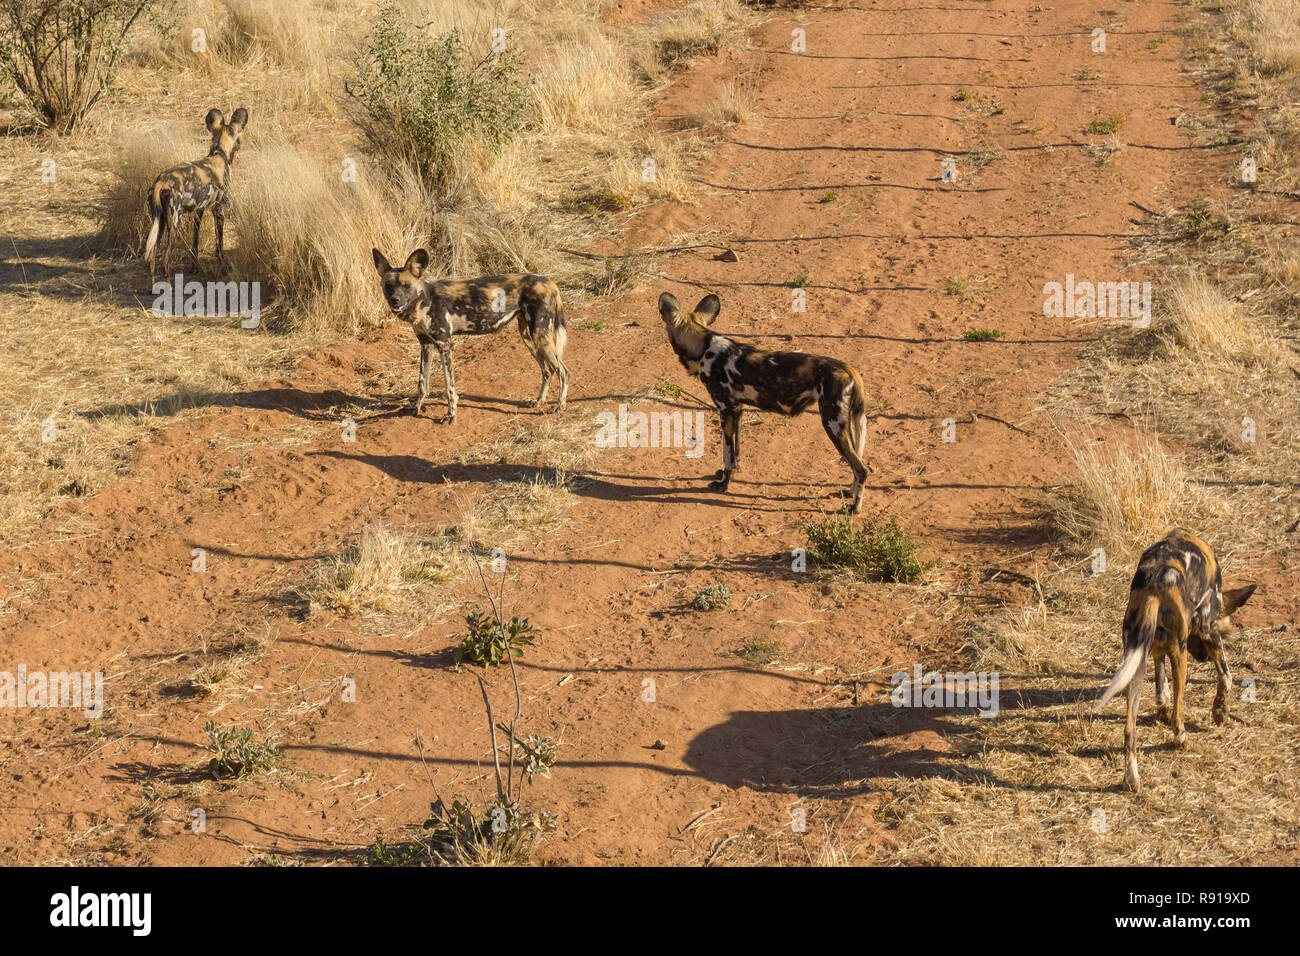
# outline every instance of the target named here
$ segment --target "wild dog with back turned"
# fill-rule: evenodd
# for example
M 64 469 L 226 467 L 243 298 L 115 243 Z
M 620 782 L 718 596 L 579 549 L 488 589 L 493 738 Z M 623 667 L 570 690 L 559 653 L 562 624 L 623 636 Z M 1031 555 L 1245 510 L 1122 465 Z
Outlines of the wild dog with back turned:
M 1215 724 L 1223 724 L 1228 712 L 1228 692 L 1231 678 L 1222 643 L 1221 621 L 1240 608 L 1255 591 L 1255 584 L 1223 592 L 1219 565 L 1212 549 L 1200 538 L 1182 529 L 1174 529 L 1163 539 L 1150 546 L 1141 557 L 1131 585 L 1128 605 L 1123 624 L 1124 657 L 1120 667 L 1096 703 L 1097 710 L 1118 691 L 1127 688 L 1127 711 L 1124 741 L 1125 787 L 1136 792 L 1140 789 L 1136 750 L 1136 718 L 1147 659 L 1155 656 L 1157 718 L 1169 723 L 1175 735 L 1175 746 L 1182 750 L 1187 744 L 1183 707 L 1188 654 L 1200 661 L 1212 660 L 1219 677 L 1212 715 Z M 1165 671 L 1166 658 L 1173 672 L 1172 709 Z
M 161 240 L 164 250 L 164 272 L 168 271 L 171 237 L 178 228 L 181 214 L 192 211 L 195 215 L 191 257 L 197 269 L 201 224 L 205 210 L 212 209 L 216 238 L 216 255 L 219 265 L 224 269 L 223 239 L 224 221 L 231 170 L 248 118 L 248 109 L 238 108 L 226 124 L 222 110 L 213 109 L 208 112 L 204 123 L 212 135 L 212 144 L 206 159 L 174 166 L 158 175 L 148 195 L 148 206 L 152 221 L 146 242 L 145 255 L 152 279 L 155 273 L 155 252 Z

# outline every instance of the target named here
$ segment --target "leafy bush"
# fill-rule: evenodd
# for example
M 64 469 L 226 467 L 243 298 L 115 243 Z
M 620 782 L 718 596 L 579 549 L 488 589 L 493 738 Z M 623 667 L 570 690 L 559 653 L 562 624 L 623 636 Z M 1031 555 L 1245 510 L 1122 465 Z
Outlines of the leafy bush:
M 156 0 L 6 0 L 0 4 L 0 76 L 12 80 L 37 122 L 59 134 L 68 132 L 81 121 L 108 88 L 132 27 Z
M 481 666 L 499 666 L 507 657 L 507 647 L 512 655 L 522 655 L 524 646 L 534 643 L 536 632 L 528 620 L 514 616 L 508 624 L 501 623 L 489 615 L 476 611 L 465 616 L 469 630 L 456 653 L 456 661 L 458 665 L 465 660 Z
M 466 156 L 499 152 L 518 132 L 530 99 L 521 75 L 519 57 L 512 51 L 490 54 L 476 60 L 466 47 L 458 30 L 428 38 L 409 25 L 396 5 L 388 4 L 379 12 L 374 30 L 356 62 L 356 79 L 347 85 L 354 119 L 375 152 L 392 160 L 409 162 L 431 186 L 441 189 L 454 184 Z
M 915 583 L 931 565 L 918 559 L 919 545 L 910 530 L 899 526 L 895 517 L 869 517 L 860 528 L 854 525 L 849 515 L 826 515 L 808 524 L 809 553 L 820 566 L 841 567 L 864 571 L 885 580 L 901 583 Z

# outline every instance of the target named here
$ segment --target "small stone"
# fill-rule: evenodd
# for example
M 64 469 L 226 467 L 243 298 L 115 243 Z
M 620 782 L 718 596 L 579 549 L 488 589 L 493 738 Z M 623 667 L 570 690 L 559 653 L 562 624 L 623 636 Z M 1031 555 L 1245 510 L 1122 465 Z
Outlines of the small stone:
M 652 745 L 652 749 L 659 750 L 666 750 L 668 744 L 662 739 L 656 739 Z

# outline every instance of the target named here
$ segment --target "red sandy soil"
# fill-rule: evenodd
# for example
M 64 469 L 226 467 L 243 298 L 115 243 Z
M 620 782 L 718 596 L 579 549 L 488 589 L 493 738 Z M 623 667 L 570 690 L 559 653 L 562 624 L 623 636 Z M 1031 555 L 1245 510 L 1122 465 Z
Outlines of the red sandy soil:
M 873 401 L 866 503 L 916 527 L 937 565 L 928 587 L 842 586 L 787 570 L 807 519 L 838 506 L 849 479 L 812 412 L 792 421 L 749 415 L 742 431 L 742 470 L 727 496 L 703 488 L 721 456 L 712 418 L 702 459 L 663 449 L 604 451 L 564 524 L 511 562 L 510 606 L 543 629 L 521 664 L 526 731 L 563 738 L 554 773 L 525 796 L 559 816 L 539 859 L 564 863 L 700 863 L 736 833 L 773 841 L 786 860 L 806 860 L 832 823 L 856 852 L 890 836 L 871 813 L 893 775 L 923 774 L 946 744 L 943 714 L 894 711 L 874 694 L 893 671 L 950 660 L 975 605 L 946 594 L 963 590 L 1019 601 L 1015 586 L 983 583 L 992 568 L 1029 571 L 1048 551 L 1041 493 L 1069 472 L 1055 423 L 1033 412 L 1040 392 L 1071 366 L 1094 328 L 1041 316 L 1042 284 L 1066 276 L 1139 279 L 1121 264 L 1135 201 L 1152 209 L 1195 196 L 1227 157 L 1194 150 L 1170 118 L 1201 108 L 1176 39 L 1149 52 L 1150 33 L 1172 28 L 1175 4 L 1127 4 L 1104 57 L 1091 53 L 1087 33 L 1103 5 L 1008 0 L 937 7 L 898 2 L 857 9 L 779 9 L 755 35 L 752 54 L 701 62 L 683 74 L 660 106 L 663 123 L 707 105 L 719 79 L 752 73 L 760 122 L 726 130 L 701 167 L 698 201 L 657 205 L 634 218 L 628 246 L 659 246 L 676 234 L 708 232 L 740 260 L 720 263 L 709 250 L 662 259 L 663 282 L 570 318 L 571 407 L 582 416 L 618 408 L 619 396 L 664 378 L 701 395 L 671 355 L 654 303 L 664 288 L 690 306 L 709 289 L 723 298 L 717 328 L 767 346 L 832 354 L 860 368 Z M 8 791 L 0 831 L 3 860 L 239 864 L 265 852 L 308 863 L 338 860 L 425 818 L 432 795 L 413 740 L 418 732 L 442 794 L 492 795 L 490 757 L 479 689 L 471 673 L 446 666 L 462 612 L 451 612 L 400 637 L 374 637 L 362 623 L 325 614 L 302 620 L 274 598 L 373 520 L 425 533 L 455 521 L 469 488 L 520 472 L 509 464 L 448 466 L 460 450 L 539 421 L 521 402 L 533 393 L 536 367 L 511 333 L 459 347 L 460 418 L 455 427 L 388 413 L 361 420 L 354 445 L 336 439 L 277 448 L 284 429 L 324 418 L 347 396 L 364 396 L 374 368 L 415 369 L 415 345 L 406 327 L 392 323 L 371 340 L 312 353 L 290 379 L 223 400 L 200 423 L 164 430 L 142 446 L 130 475 L 74 507 L 90 535 L 0 557 L 0 580 L 40 574 L 45 592 L 5 622 L 7 658 L 33 668 L 105 670 L 111 729 L 93 738 L 82 715 L 37 710 L 0 715 L 0 758 Z M 290 782 L 215 789 L 203 798 L 207 834 L 189 832 L 189 804 L 175 797 L 151 820 L 136 812 L 153 787 L 203 778 L 206 720 L 270 730 L 283 743 Z M 197 700 L 166 691 L 194 667 L 199 640 L 271 617 L 280 639 L 232 692 Z M 1105 166 L 1087 152 L 1089 121 L 1124 113 L 1126 148 Z M 731 608 L 704 614 L 689 607 L 694 592 L 718 579 L 731 588 Z M 776 641 L 779 664 L 758 668 L 732 653 L 749 637 Z M 962 275 L 983 279 L 977 300 L 941 294 L 941 280 Z M 498 717 L 513 703 L 508 672 L 487 675 Z M 961 88 L 995 100 L 1002 112 L 985 117 L 952 97 Z M 981 169 L 964 156 L 988 140 L 1006 152 Z M 964 343 L 960 332 L 977 326 L 1004 330 L 1001 342 Z M 807 312 L 792 313 L 788 282 L 806 276 Z M 791 835 L 789 809 L 807 807 L 810 834 Z M 959 183 L 940 182 L 943 156 L 957 156 Z M 190 550 L 209 550 L 207 573 L 190 572 Z M 788 52 L 794 26 L 807 31 L 807 54 Z M 340 701 L 341 677 L 357 681 L 356 703 Z M 855 707 L 848 673 L 869 675 Z M 957 422 L 957 442 L 939 441 L 944 418 Z M 1095 84 L 1074 79 L 1083 67 L 1104 71 Z M 642 701 L 643 679 L 656 681 L 656 702 Z M 468 582 L 453 597 L 476 602 Z

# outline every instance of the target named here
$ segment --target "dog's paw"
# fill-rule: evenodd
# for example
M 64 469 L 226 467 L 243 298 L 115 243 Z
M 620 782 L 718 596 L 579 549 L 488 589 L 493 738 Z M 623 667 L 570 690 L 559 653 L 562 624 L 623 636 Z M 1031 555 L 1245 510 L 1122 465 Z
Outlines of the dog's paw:
M 725 478 L 719 478 L 709 482 L 707 486 L 708 490 L 718 492 L 725 492 L 729 486 L 729 479 Z
M 528 400 L 523 403 L 524 407 L 529 408 L 537 408 L 540 404 L 540 400 L 535 398 L 534 399 Z
M 450 425 L 455 423 L 455 415 L 448 413 L 435 420 L 435 424 L 446 425 Z
M 1228 710 L 1226 701 L 1215 700 L 1212 710 L 1212 720 L 1215 725 L 1221 725 L 1225 722 Z
M 1158 704 L 1156 708 L 1155 715 L 1158 722 L 1170 725 L 1172 721 L 1172 712 L 1169 706 L 1165 704 Z
M 1185 750 L 1188 745 L 1188 733 L 1184 730 L 1174 736 L 1173 744 L 1174 748 L 1180 750 Z

